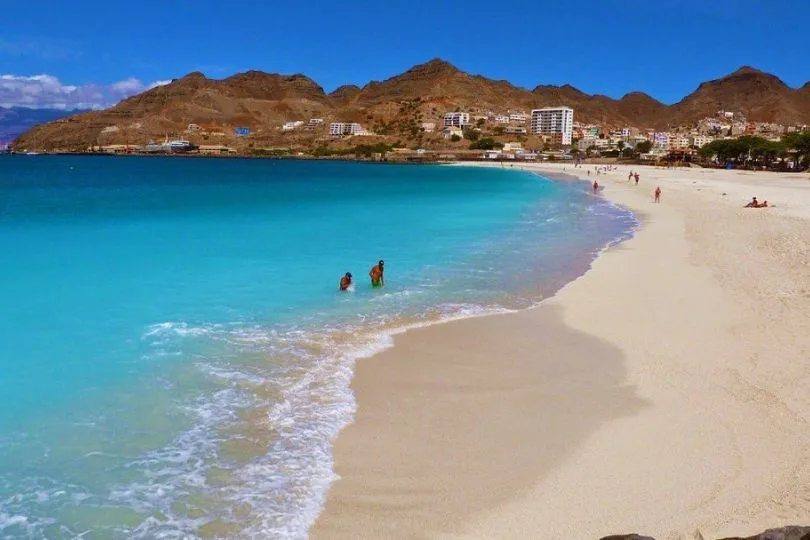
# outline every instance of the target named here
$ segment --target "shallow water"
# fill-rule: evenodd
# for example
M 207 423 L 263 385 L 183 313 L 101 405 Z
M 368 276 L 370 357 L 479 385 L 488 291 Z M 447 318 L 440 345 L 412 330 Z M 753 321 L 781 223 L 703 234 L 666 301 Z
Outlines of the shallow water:
M 559 182 L 515 170 L 427 166 L 383 166 L 359 163 L 157 158 L 101 158 L 12 156 L 0 158 L 0 298 L 0 371 L 0 537 L 187 537 L 215 535 L 304 538 L 333 477 L 329 442 L 352 417 L 354 403 L 349 388 L 354 359 L 388 346 L 392 329 L 532 305 L 584 271 L 603 246 L 631 235 L 635 222 L 631 215 L 590 194 L 584 184 Z M 386 288 L 371 290 L 366 273 L 379 257 L 386 260 Z M 338 294 L 337 281 L 346 270 L 355 274 L 355 291 Z

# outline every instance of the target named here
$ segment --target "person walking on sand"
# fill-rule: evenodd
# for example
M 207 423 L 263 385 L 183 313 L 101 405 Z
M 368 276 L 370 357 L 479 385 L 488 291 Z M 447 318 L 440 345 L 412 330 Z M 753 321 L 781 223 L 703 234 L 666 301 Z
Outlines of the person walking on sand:
M 630 182 L 633 178 L 633 171 L 630 171 L 628 177 L 628 182 Z
M 347 291 L 352 284 L 352 275 L 350 272 L 346 272 L 344 276 L 340 279 L 339 288 L 340 291 Z
M 639 182 L 639 175 L 636 171 L 636 173 L 634 173 L 635 185 L 637 186 Z
M 654 193 L 654 202 L 656 203 L 660 203 L 660 199 L 662 191 L 660 187 L 661 186 L 657 187 Z
M 369 273 L 371 279 L 371 283 L 372 287 L 384 287 L 384 261 L 380 260 L 377 265 L 373 266 Z

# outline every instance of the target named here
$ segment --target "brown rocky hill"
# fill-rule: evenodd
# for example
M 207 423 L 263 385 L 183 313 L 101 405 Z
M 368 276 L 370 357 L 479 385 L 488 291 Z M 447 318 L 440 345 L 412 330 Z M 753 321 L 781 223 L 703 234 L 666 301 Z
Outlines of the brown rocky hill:
M 694 92 L 669 108 L 666 115 L 657 122 L 660 126 L 667 124 L 674 126 L 694 123 L 702 118 L 713 115 L 719 110 L 727 110 L 742 113 L 749 121 L 770 122 L 785 124 L 810 121 L 810 108 L 803 98 L 804 89 L 793 90 L 777 77 L 750 67 L 743 67 L 724 77 L 702 83 Z
M 810 83 L 799 89 L 792 89 L 776 77 L 750 68 L 742 68 L 728 76 L 701 84 L 697 90 L 675 105 L 668 106 L 641 92 L 632 92 L 617 100 L 603 95 L 589 95 L 569 85 L 557 86 L 540 85 L 530 91 L 507 82 L 469 74 L 440 59 L 435 59 L 383 81 L 373 81 L 361 88 L 348 84 L 327 95 L 319 85 L 304 75 L 289 76 L 250 71 L 219 80 L 209 79 L 197 72 L 127 99 L 107 110 L 85 113 L 35 127 L 15 141 L 16 148 L 83 150 L 93 145 L 123 143 L 142 144 L 150 140 L 183 133 L 189 124 L 197 124 L 205 130 L 225 132 L 226 138 L 201 140 L 197 135 L 187 135 L 196 143 L 233 142 L 233 127 L 247 127 L 254 130 L 249 142 L 261 145 L 287 144 L 313 145 L 326 137 L 326 127 L 306 132 L 282 133 L 278 127 L 285 121 L 322 117 L 327 121 L 356 121 L 382 135 L 413 141 L 417 144 L 425 142 L 419 128 L 421 122 L 440 122 L 444 112 L 458 110 L 481 113 L 523 110 L 544 106 L 567 105 L 575 109 L 575 121 L 601 124 L 606 127 L 662 127 L 692 124 L 723 109 L 743 112 L 750 120 L 786 123 L 810 122 Z
M 61 121 L 44 124 L 26 133 L 15 142 L 15 146 L 30 148 L 83 150 L 96 144 L 142 144 L 150 140 L 181 133 L 191 124 L 197 124 L 204 129 L 230 131 L 235 127 L 248 127 L 259 133 L 263 130 L 274 131 L 279 124 L 291 118 L 307 118 L 326 114 L 332 111 L 332 104 L 322 88 L 310 79 L 302 75 L 286 76 L 251 71 L 220 80 L 212 80 L 197 72 L 124 100 L 110 109 L 80 114 Z

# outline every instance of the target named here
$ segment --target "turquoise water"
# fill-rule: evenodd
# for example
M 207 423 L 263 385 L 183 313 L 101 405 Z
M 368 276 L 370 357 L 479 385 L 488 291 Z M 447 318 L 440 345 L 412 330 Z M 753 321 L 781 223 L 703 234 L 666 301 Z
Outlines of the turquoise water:
M 422 166 L 383 166 L 359 163 L 157 158 L 105 158 L 0 156 L 0 344 L 0 537 L 183 538 L 208 535 L 301 538 L 316 517 L 333 476 L 329 442 L 351 418 L 355 406 L 349 388 L 354 359 L 389 345 L 388 331 L 405 326 L 532 305 L 585 271 L 601 248 L 630 234 L 635 223 L 631 215 L 590 194 L 583 184 L 557 182 L 517 170 Z M 386 288 L 371 290 L 367 272 L 380 257 L 386 260 Z M 337 293 L 338 280 L 345 271 L 352 271 L 357 283 L 352 293 Z

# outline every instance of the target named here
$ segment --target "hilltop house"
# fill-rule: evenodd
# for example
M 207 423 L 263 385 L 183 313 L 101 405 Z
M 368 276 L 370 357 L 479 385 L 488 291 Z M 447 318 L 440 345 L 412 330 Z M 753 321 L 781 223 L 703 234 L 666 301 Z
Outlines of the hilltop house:
M 444 139 L 451 139 L 455 135 L 463 139 L 463 131 L 460 127 L 449 126 L 442 129 L 442 135 Z

